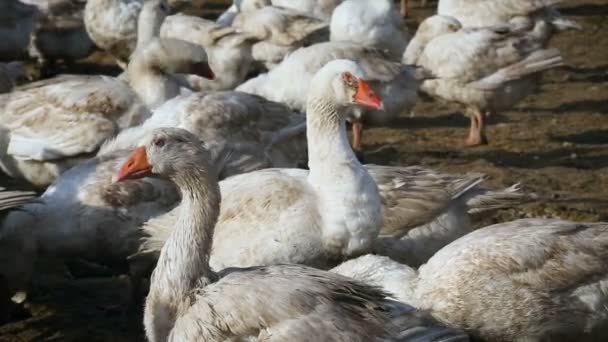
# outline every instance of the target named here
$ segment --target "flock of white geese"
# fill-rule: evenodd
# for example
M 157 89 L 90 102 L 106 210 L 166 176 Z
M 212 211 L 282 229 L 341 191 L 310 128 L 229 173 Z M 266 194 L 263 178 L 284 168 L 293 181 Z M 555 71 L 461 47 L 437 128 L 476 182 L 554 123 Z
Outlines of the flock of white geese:
M 37 258 L 48 256 L 85 260 L 104 265 L 128 264 L 131 290 L 126 308 L 144 310 L 143 323 L 149 341 L 461 341 L 478 338 L 489 341 L 562 341 L 605 340 L 608 336 L 608 224 L 536 218 L 502 223 L 472 231 L 469 215 L 518 205 L 535 199 L 515 185 L 506 189 L 488 189 L 483 173 L 447 174 L 417 166 L 361 165 L 354 152 L 361 149 L 364 124 L 386 122 L 412 109 L 420 91 L 437 99 L 461 104 L 472 123 L 466 145 L 486 144 L 485 117 L 511 107 L 535 90 L 542 72 L 563 64 L 559 51 L 546 47 L 550 38 L 562 30 L 579 28 L 552 7 L 560 0 L 439 0 L 438 14 L 424 20 L 412 37 L 403 23 L 407 0 L 400 9 L 390 0 L 237 0 L 216 22 L 180 13 L 169 15 L 185 1 L 145 0 L 88 0 L 80 16 L 86 27 L 86 36 L 64 29 L 60 40 L 52 31 L 35 29 L 58 2 L 3 0 L 0 6 L 0 56 L 22 56 L 24 52 L 44 61 L 54 54 L 79 59 L 91 43 L 115 57 L 124 72 L 118 77 L 99 75 L 65 75 L 13 87 L 23 70 L 17 61 L 0 66 L 0 167 L 7 175 L 46 190 L 36 199 L 33 193 L 0 188 L 0 209 L 3 213 L 0 231 L 0 314 L 6 319 L 17 295 L 27 292 Z M 149 292 L 143 305 L 142 280 L 151 276 Z

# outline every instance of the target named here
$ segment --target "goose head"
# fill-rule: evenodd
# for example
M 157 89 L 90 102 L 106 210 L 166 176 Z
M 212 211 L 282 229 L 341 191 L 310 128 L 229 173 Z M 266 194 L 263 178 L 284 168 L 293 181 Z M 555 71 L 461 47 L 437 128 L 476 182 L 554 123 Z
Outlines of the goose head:
M 382 110 L 384 105 L 381 99 L 372 89 L 370 85 L 366 80 L 366 75 L 362 68 L 356 63 L 350 60 L 335 60 L 328 63 L 316 73 L 311 82 L 311 98 L 329 96 L 337 106 L 349 108 L 357 106 L 373 109 Z
M 211 169 L 208 161 L 212 160 L 210 154 L 199 139 L 191 133 L 183 129 L 177 128 L 160 128 L 152 131 L 142 140 L 142 145 L 133 151 L 114 177 L 115 182 L 152 176 L 170 179 L 175 181 L 181 176 L 189 174 L 191 170 L 204 171 Z M 216 174 L 210 171 L 209 175 Z

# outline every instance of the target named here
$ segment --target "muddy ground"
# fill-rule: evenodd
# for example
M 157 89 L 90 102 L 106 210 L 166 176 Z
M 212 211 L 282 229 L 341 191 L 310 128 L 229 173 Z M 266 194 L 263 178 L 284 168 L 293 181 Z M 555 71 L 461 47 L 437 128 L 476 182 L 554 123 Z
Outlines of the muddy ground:
M 417 105 L 411 116 L 402 117 L 388 126 L 370 129 L 365 136 L 364 157 L 367 162 L 395 165 L 419 164 L 449 172 L 478 171 L 490 175 L 493 185 L 504 186 L 519 182 L 528 190 L 536 192 L 540 197 L 539 201 L 524 207 L 503 211 L 488 217 L 477 218 L 477 225 L 522 217 L 535 216 L 595 221 L 608 220 L 608 84 L 608 0 L 574 0 L 563 6 L 561 12 L 585 26 L 583 30 L 561 34 L 551 44 L 561 50 L 568 66 L 548 73 L 539 93 L 531 96 L 513 110 L 491 117 L 489 130 L 490 146 L 465 149 L 460 146 L 468 128 L 468 119 L 461 115 L 458 108 L 426 100 Z M 13 321 L 0 327 L 0 341 L 132 341 L 143 340 L 140 317 L 136 315 L 126 316 L 119 310 L 127 284 L 124 277 L 73 279 L 60 270 L 52 275 L 38 275 L 25 311 Z M 419 20 L 431 14 L 434 10 L 414 8 L 407 24 L 414 27 Z

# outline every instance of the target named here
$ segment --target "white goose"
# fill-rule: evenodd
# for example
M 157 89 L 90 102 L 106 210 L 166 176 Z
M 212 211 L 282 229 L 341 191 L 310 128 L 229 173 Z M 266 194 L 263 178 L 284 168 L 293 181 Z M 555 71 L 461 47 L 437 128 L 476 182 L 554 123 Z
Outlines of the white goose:
M 104 141 L 113 136 L 121 129 L 142 123 L 149 115 L 149 108 L 153 108 L 180 93 L 182 86 L 171 73 L 201 71 L 203 76 L 212 77 L 204 50 L 176 40 L 153 40 L 134 57 L 128 68 L 129 84 L 119 79 L 105 76 L 87 76 L 65 75 L 19 87 L 9 94 L 0 95 L 1 121 L 0 165 L 5 172 L 14 178 L 23 178 L 40 188 L 50 184 L 57 175 L 77 162 L 80 158 L 96 151 Z
M 361 135 L 364 120 L 381 123 L 386 122 L 401 113 L 408 113 L 415 103 L 417 99 L 418 76 L 413 68 L 402 65 L 389 59 L 387 55 L 377 50 L 352 42 L 325 42 L 300 49 L 289 55 L 279 66 L 268 72 L 250 80 L 239 86 L 237 90 L 256 94 L 278 102 L 283 102 L 296 110 L 303 111 L 305 106 L 304 95 L 308 93 L 313 75 L 327 63 L 333 60 L 342 58 L 356 61 L 365 71 L 372 86 L 384 100 L 384 107 L 371 113 L 365 113 L 360 109 L 352 110 L 349 114 L 349 120 L 353 123 L 353 148 L 357 151 L 361 149 Z M 292 82 L 295 74 L 298 78 L 298 82 Z
M 264 65 L 267 69 L 271 69 L 283 60 L 286 55 L 303 46 L 329 40 L 329 24 L 322 20 L 318 19 L 296 10 L 289 8 L 270 6 L 265 6 L 257 9 L 237 14 L 232 23 L 233 28 L 249 34 L 261 40 L 252 47 L 253 58 Z
M 160 253 L 159 261 L 153 274 L 144 312 L 144 325 L 148 341 L 220 341 L 236 339 L 284 340 L 305 341 L 309 340 L 390 341 L 421 339 L 429 341 L 466 341 L 467 337 L 458 330 L 446 328 L 404 305 L 386 300 L 382 292 L 340 276 L 299 265 L 263 266 L 245 269 L 229 268 L 216 273 L 212 271 L 209 262 L 215 226 L 219 218 L 221 197 L 215 171 L 208 162 L 209 156 L 197 138 L 185 131 L 165 128 L 157 130 L 145 139 L 145 144 L 135 150 L 117 174 L 118 181 L 133 178 L 140 178 L 150 174 L 172 180 L 180 189 L 182 201 L 179 207 L 179 217 L 174 231 Z
M 455 18 L 465 27 L 483 27 L 503 24 L 508 22 L 515 17 L 524 17 L 537 16 L 541 17 L 555 25 L 559 29 L 579 29 L 579 25 L 562 17 L 559 13 L 553 6 L 564 1 L 562 0 L 458 0 L 439 0 L 437 10 L 437 15 L 449 16 Z
M 581 223 L 550 219 L 523 219 L 482 228 L 462 237 L 440 250 L 417 271 L 386 258 L 371 255 L 348 261 L 332 271 L 382 287 L 392 292 L 395 298 L 412 304 L 420 309 L 426 310 L 445 324 L 463 329 L 473 336 L 489 341 L 600 340 L 608 333 L 608 262 L 606 258 L 608 247 L 608 223 Z
M 231 27 L 223 27 L 212 21 L 192 16 L 177 14 L 166 18 L 161 27 L 160 36 L 164 38 L 180 39 L 204 47 L 209 57 L 209 63 L 216 76 L 215 80 L 208 80 L 203 78 L 193 79 L 193 75 L 189 75 L 190 82 L 195 83 L 197 90 L 204 91 L 232 90 L 245 81 L 247 75 L 251 69 L 253 63 L 252 46 L 258 39 L 252 35 L 239 32 Z
M 243 266 L 266 263 L 297 262 L 325 268 L 338 259 L 368 250 L 382 227 L 383 235 L 402 237 L 413 228 L 428 224 L 419 235 L 435 236 L 436 242 L 432 243 L 434 250 L 419 258 L 427 258 L 430 253 L 469 231 L 470 225 L 466 217 L 467 203 L 477 202 L 481 207 L 488 209 L 494 203 L 499 206 L 523 200 L 517 188 L 491 194 L 479 184 L 483 181 L 483 176 L 475 175 L 461 177 L 442 175 L 418 168 L 409 168 L 369 166 L 364 168 L 354 159 L 350 147 L 344 145 L 345 133 L 337 133 L 340 116 L 347 112 L 336 101 L 348 103 L 335 81 L 329 82 L 336 70 L 350 70 L 354 74 L 363 72 L 357 65 L 349 61 L 337 60 L 329 63 L 316 74 L 309 95 L 307 119 L 308 124 L 309 164 L 311 171 L 288 169 L 263 170 L 229 178 L 220 183 L 224 202 L 218 223 L 211 263 L 216 267 Z M 175 219 L 175 211 L 146 222 L 144 229 L 149 236 L 142 247 L 144 251 L 158 251 L 170 233 Z M 378 199 L 384 206 L 384 226 L 379 226 L 372 207 L 375 203 L 376 181 L 379 185 L 382 196 Z M 347 170 L 337 173 L 323 166 L 324 158 L 343 161 Z M 364 81 L 360 80 L 356 100 L 363 103 L 365 94 L 379 105 Z M 328 172 L 343 176 L 355 173 L 344 181 L 332 181 L 320 175 Z M 318 119 L 331 114 L 321 112 L 326 107 L 338 111 L 336 122 Z M 332 203 L 332 211 L 316 213 L 321 204 L 318 199 Z M 357 196 L 351 198 L 347 181 L 355 182 Z M 331 105 L 316 107 L 315 102 L 329 101 L 333 96 L 338 97 Z M 362 191 L 371 191 L 370 195 L 360 197 Z M 337 142 L 329 146 L 325 144 L 327 140 Z M 335 130 L 322 127 L 336 125 Z M 354 207 L 359 208 L 355 214 L 350 209 Z M 333 138 L 327 131 L 339 135 Z M 316 182 L 330 182 L 321 186 Z M 351 217 L 345 222 L 341 217 Z M 340 200 L 333 197 L 346 196 Z M 393 241 L 387 238 L 386 245 Z M 367 183 L 368 176 L 373 185 Z
M 131 54 L 146 44 L 153 38 L 159 36 L 161 26 L 165 18 L 171 11 L 171 4 L 180 0 L 152 0 L 148 1 L 138 0 L 91 0 L 86 3 L 84 14 L 84 20 L 87 32 L 97 46 L 113 55 L 121 67 L 126 68 Z
M 334 11 L 331 18 L 330 35 L 330 41 L 351 41 L 370 47 L 386 51 L 395 59 L 399 59 L 403 54 L 410 38 L 407 28 L 399 13 L 391 0 L 377 0 L 373 1 L 365 0 L 346 0 L 339 5 Z
M 206 138 L 221 176 L 266 166 L 256 164 L 256 146 L 251 144 L 257 130 L 262 136 L 272 122 L 265 118 L 265 113 L 276 113 L 276 123 L 285 122 L 284 106 L 251 95 L 227 92 L 222 94 L 198 95 L 173 107 L 167 101 L 168 115 L 155 115 L 144 124 L 145 129 L 133 128 L 121 133 L 116 140 L 101 148 L 100 156 L 79 164 L 62 174 L 41 197 L 39 202 L 27 206 L 25 210 L 35 216 L 12 212 L 0 231 L 0 246 L 6 246 L 4 254 L 0 255 L 0 271 L 12 285 L 8 288 L 22 289 L 31 273 L 37 256 L 48 254 L 61 257 L 78 257 L 100 263 L 124 263 L 127 256 L 143 250 L 129 260 L 135 294 L 129 297 L 136 300 L 140 297 L 138 292 L 140 279 L 147 275 L 156 262 L 155 256 L 175 226 L 176 211 L 169 211 L 179 200 L 179 195 L 171 184 L 155 179 L 111 183 L 113 170 L 126 159 L 126 152 L 117 147 L 129 148 L 141 143 L 142 132 L 146 134 L 147 129 L 169 125 L 184 128 Z M 470 230 L 466 211 L 480 211 L 522 202 L 525 198 L 516 188 L 495 192 L 488 191 L 482 184 L 484 177 L 477 175 L 454 176 L 445 175 L 415 167 L 410 168 L 367 166 L 368 172 L 378 184 L 383 207 L 384 235 L 407 236 L 410 240 L 420 236 L 432 248 L 439 248 Z M 226 190 L 225 199 L 235 204 L 231 207 L 223 206 L 225 220 L 250 220 L 249 215 L 258 214 L 266 218 L 266 208 L 257 210 L 254 206 L 261 190 L 272 192 L 284 183 L 274 183 L 267 187 L 252 184 L 250 197 L 243 197 L 239 184 L 250 175 L 234 177 L 221 182 L 222 190 Z M 276 169 L 253 173 L 269 181 L 280 177 L 307 185 L 308 171 L 294 169 L 286 170 Z M 299 261 L 306 258 L 306 249 L 299 254 L 297 250 L 287 255 L 271 256 L 260 254 L 269 263 L 284 261 Z M 247 250 L 266 249 L 267 240 L 251 240 Z M 232 135 L 243 138 L 245 143 L 235 146 L 230 142 L 222 143 Z M 289 211 L 279 219 L 287 222 L 284 227 L 292 227 Z M 304 260 L 312 264 L 332 263 L 330 260 Z M 235 131 L 231 123 L 241 126 L 247 121 L 246 129 Z M 280 205 L 290 205 L 280 196 L 275 200 Z M 228 237 L 247 245 L 247 239 Z M 248 256 L 244 254 L 238 263 L 247 263 Z M 190 111 L 185 104 L 196 105 L 196 111 Z M 397 246 L 394 251 L 398 256 L 404 253 Z M 225 210 L 242 204 L 250 209 L 237 208 Z M 29 248 L 9 249 L 9 246 L 24 246 Z M 366 233 L 371 237 L 380 227 Z M 217 242 L 225 246 L 231 242 L 226 240 Z M 246 146 L 255 146 L 247 155 Z M 386 236 L 382 241 L 387 245 L 391 241 Z M 229 152 L 237 150 L 226 157 L 225 146 Z M 141 239 L 144 235 L 150 235 L 143 243 Z M 412 260 L 420 263 L 421 255 Z M 281 188 L 278 193 L 288 194 Z
M 494 27 L 471 29 L 462 29 L 460 23 L 454 18 L 436 15 L 426 19 L 420 26 L 415 36 L 404 54 L 404 62 L 421 66 L 431 72 L 436 77 L 422 82 L 421 89 L 433 97 L 462 104 L 466 107 L 466 115 L 470 116 L 471 124 L 469 135 L 465 142 L 468 147 L 487 143 L 485 120 L 490 113 L 508 109 L 535 90 L 539 81 L 538 73 L 562 65 L 562 59 L 557 49 L 543 49 L 546 31 L 535 29 L 546 25 L 542 22 L 538 22 L 529 29 L 522 29 L 519 21 L 506 25 Z
M 219 17 L 217 21 L 220 25 L 225 26 L 231 25 L 236 15 L 240 13 L 246 13 L 268 6 L 274 6 L 292 9 L 297 11 L 327 22 L 329 21 L 334 9 L 344 0 L 234 0 L 232 5 Z
M 344 126 L 344 109 L 356 104 L 377 108 L 383 104 L 362 78 L 365 74 L 354 62 L 339 59 L 325 65 L 313 78 L 307 102 L 307 116 L 308 164 L 310 171 L 295 169 L 277 169 L 263 170 L 231 177 L 221 183 L 222 195 L 224 199 L 216 230 L 214 249 L 210 262 L 216 268 L 290 262 L 326 267 L 338 260 L 368 251 L 382 226 L 380 197 L 375 183 L 367 171 L 357 160 L 348 143 Z M 267 244 L 263 251 L 258 248 L 260 243 Z M 331 207 L 331 212 L 321 209 Z
M 140 126 L 125 130 L 101 148 L 99 155 L 122 149 L 131 149 L 138 145 L 142 137 L 153 129 L 161 127 L 176 127 L 188 130 L 207 143 L 207 148 L 224 163 L 218 170 L 222 179 L 232 175 L 270 167 L 296 167 L 306 162 L 305 121 L 304 116 L 293 112 L 285 105 L 264 99 L 258 96 L 240 92 L 227 91 L 212 93 L 194 93 L 180 96 L 168 101 L 154 111 L 151 117 Z

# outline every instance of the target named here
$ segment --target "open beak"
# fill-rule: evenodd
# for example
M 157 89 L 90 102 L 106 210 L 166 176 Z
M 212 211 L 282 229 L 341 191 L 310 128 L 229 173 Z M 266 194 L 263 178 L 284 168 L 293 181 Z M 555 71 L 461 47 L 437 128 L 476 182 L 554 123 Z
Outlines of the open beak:
M 143 146 L 134 150 L 113 178 L 113 182 L 118 182 L 129 179 L 136 179 L 145 177 L 151 174 L 152 167 L 148 161 L 146 151 Z
M 214 80 L 215 79 L 215 75 L 213 71 L 209 65 L 208 62 L 200 62 L 192 65 L 192 73 L 210 80 Z
M 384 105 L 381 99 L 371 88 L 368 82 L 360 79 L 358 81 L 357 93 L 354 96 L 354 102 L 360 105 L 371 108 L 371 109 L 380 110 L 384 110 Z

